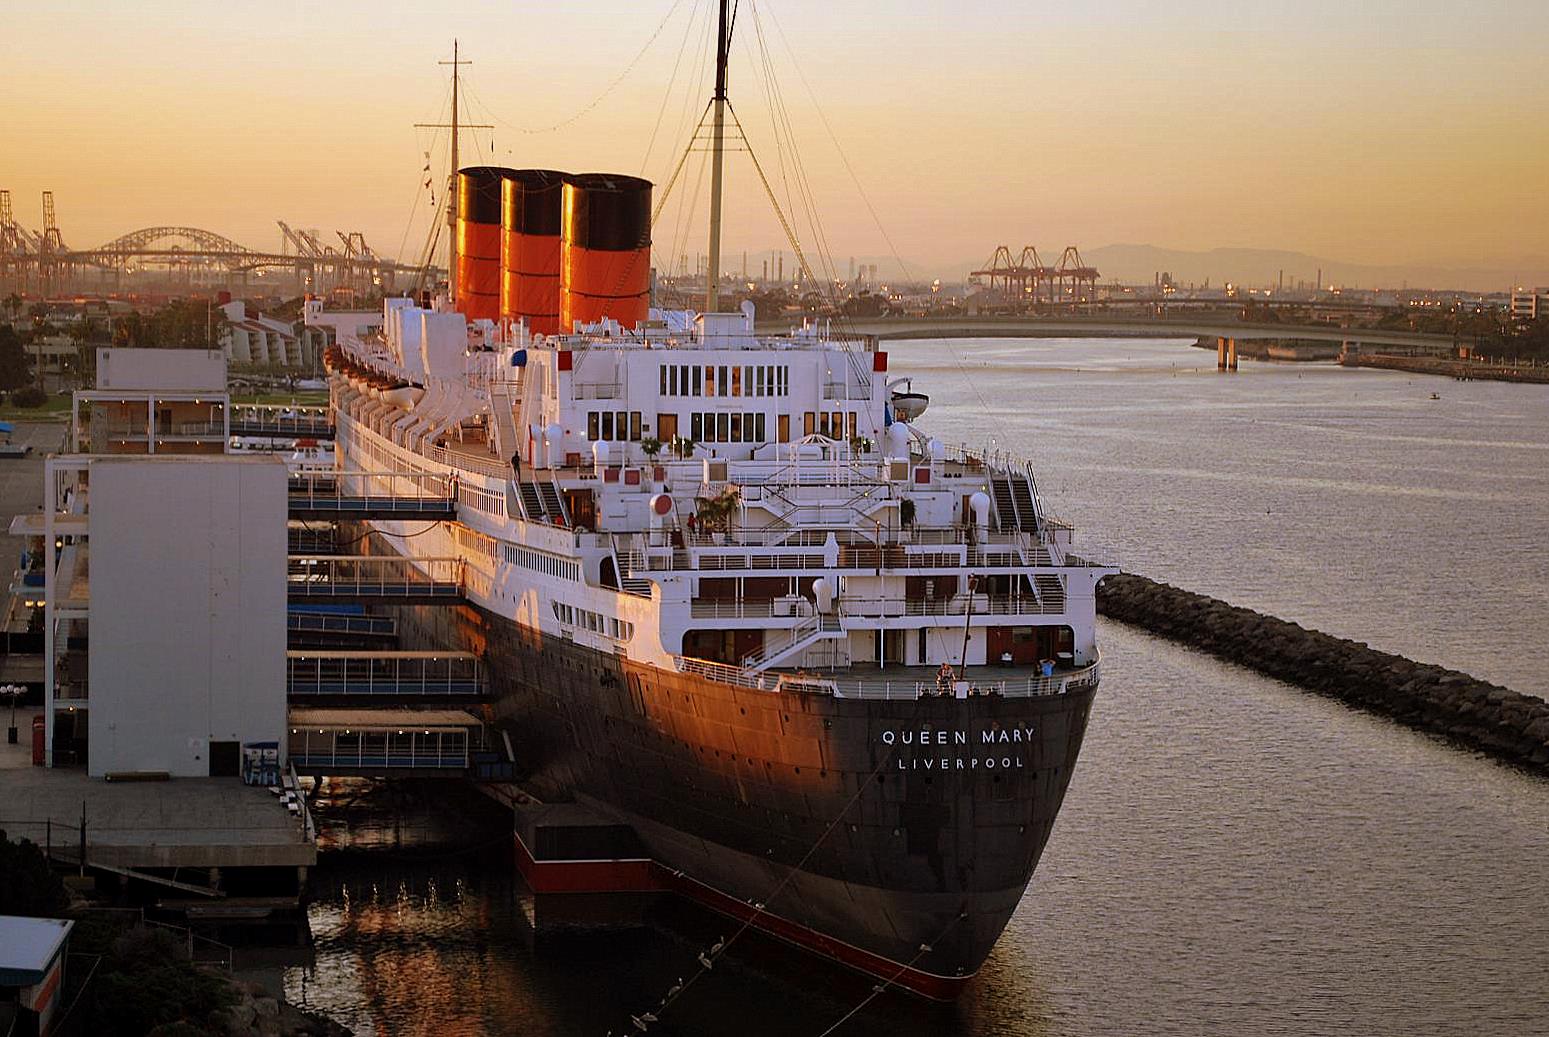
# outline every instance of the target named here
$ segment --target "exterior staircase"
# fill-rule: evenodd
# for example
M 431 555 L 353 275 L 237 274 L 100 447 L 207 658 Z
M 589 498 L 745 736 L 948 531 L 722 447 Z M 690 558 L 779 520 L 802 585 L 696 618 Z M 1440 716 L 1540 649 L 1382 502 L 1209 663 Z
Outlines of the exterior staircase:
M 805 618 L 790 629 L 783 640 L 765 644 L 761 649 L 743 658 L 742 666 L 754 672 L 763 672 L 821 640 L 843 638 L 846 634 L 837 616 L 817 614 Z
M 1065 593 L 1063 585 L 1057 576 L 1050 574 L 1040 574 L 1033 577 L 1037 596 L 1046 611 L 1058 611 L 1063 612 L 1065 608 Z
M 517 483 L 518 498 L 521 504 L 524 517 L 533 521 L 543 521 L 544 517 L 543 503 L 535 484 L 531 482 L 523 481 Z
M 1001 530 L 1015 529 L 1020 527 L 1009 480 L 1002 478 L 990 478 L 992 494 L 998 519 L 998 525 Z
M 1037 532 L 1037 512 L 1031 482 L 1025 473 L 1014 471 L 1010 473 L 1009 483 L 1019 520 L 1019 528 L 1031 532 Z
M 494 418 L 494 443 L 497 456 L 500 460 L 508 462 L 520 449 L 513 415 L 515 405 L 508 391 L 502 388 L 494 388 L 491 392 L 491 412 Z
M 617 561 L 620 580 L 620 590 L 643 597 L 650 597 L 652 592 L 652 580 L 633 575 L 639 571 L 644 571 L 646 566 L 645 559 L 641 552 L 627 549 L 621 550 L 615 547 L 615 554 Z
M 542 501 L 542 510 L 545 516 L 545 520 L 555 525 L 570 526 L 569 516 L 555 484 L 551 482 L 536 482 L 529 485 L 533 485 Z

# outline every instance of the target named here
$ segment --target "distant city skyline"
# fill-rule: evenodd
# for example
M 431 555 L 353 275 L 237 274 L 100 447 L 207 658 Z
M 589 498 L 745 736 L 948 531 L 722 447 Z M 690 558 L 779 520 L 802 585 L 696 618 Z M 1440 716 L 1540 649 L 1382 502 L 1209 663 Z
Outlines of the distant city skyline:
M 863 13 L 811 1 L 746 3 L 739 16 L 730 91 L 757 154 L 808 251 L 831 251 L 835 273 L 845 277 L 849 255 L 898 256 L 937 275 L 1003 244 L 1077 244 L 1084 252 L 1133 241 L 1172 251 L 1287 250 L 1363 268 L 1468 271 L 1503 282 L 1439 285 L 1480 289 L 1549 281 L 1549 215 L 1540 183 L 1549 158 L 1549 85 L 1537 71 L 1549 43 L 1549 5 L 1516 0 L 1344 3 L 1112 2 L 1098 5 L 897 3 Z M 444 121 L 452 37 L 470 61 L 463 120 L 496 126 L 464 136 L 464 161 L 641 173 L 665 185 L 709 91 L 702 75 L 710 10 L 705 2 L 581 3 L 530 9 L 492 2 L 446 4 L 432 26 L 418 7 L 342 2 L 319 9 L 239 3 L 220 9 L 174 0 L 134 6 L 82 2 L 8 12 L 7 123 L 0 176 L 24 225 L 37 227 L 40 191 L 54 190 L 66 242 L 86 248 L 147 225 L 180 224 L 207 228 L 257 248 L 279 248 L 278 218 L 300 227 L 362 231 L 379 252 L 411 258 L 423 247 L 431 218 L 423 168 L 430 149 L 434 196 L 444 198 L 445 140 L 411 124 Z M 745 248 L 753 270 L 782 235 L 745 154 L 730 160 L 725 270 L 738 271 Z M 693 153 L 653 234 L 659 265 L 704 251 L 703 182 Z M 777 148 L 761 68 L 760 37 L 775 69 L 820 222 L 810 220 L 786 149 Z

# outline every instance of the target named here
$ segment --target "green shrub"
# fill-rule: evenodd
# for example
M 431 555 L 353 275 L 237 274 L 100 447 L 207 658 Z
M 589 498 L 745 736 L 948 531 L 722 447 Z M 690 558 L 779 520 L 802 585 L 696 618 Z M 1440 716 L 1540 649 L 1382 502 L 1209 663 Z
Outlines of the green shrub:
M 17 390 L 11 396 L 11 403 L 15 406 L 21 408 L 34 408 L 41 407 L 48 402 L 48 396 L 44 391 L 34 386 L 28 386 Z
M 229 984 L 219 977 L 187 963 L 179 937 L 164 929 L 135 928 L 117 939 L 93 982 L 93 1033 L 108 1037 L 141 1037 L 157 1027 L 182 1020 L 206 1020 L 213 1011 L 229 1006 L 236 998 Z
M 62 882 L 53 872 L 39 847 L 26 838 L 13 843 L 0 830 L 0 915 L 16 915 L 32 917 L 57 917 L 62 915 L 68 905 L 68 896 Z

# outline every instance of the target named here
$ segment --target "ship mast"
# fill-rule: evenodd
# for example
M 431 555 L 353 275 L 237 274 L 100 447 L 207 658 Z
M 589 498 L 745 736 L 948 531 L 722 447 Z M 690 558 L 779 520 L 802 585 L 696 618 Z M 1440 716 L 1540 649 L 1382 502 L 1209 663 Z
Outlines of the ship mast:
M 446 220 L 448 235 L 448 298 L 456 299 L 457 261 L 456 218 L 457 212 L 457 175 L 459 168 L 460 128 L 494 128 L 485 124 L 463 127 L 459 120 L 459 66 L 473 62 L 459 59 L 459 42 L 454 37 L 454 58 L 450 61 L 440 61 L 439 65 L 449 65 L 453 68 L 452 77 L 451 119 L 450 124 L 414 124 L 417 128 L 450 129 L 450 167 L 446 200 Z
M 728 54 L 731 27 L 728 21 L 728 0 L 720 0 L 719 11 L 716 83 L 713 99 L 712 165 L 706 302 L 705 313 L 718 312 L 721 241 L 724 134 L 724 115 L 727 96 L 726 86 Z
M 456 299 L 457 259 L 456 218 L 457 195 L 456 178 L 459 167 L 459 132 L 458 117 L 459 73 L 459 43 L 454 37 L 454 57 L 452 61 L 452 84 L 449 188 L 447 194 L 448 258 L 448 298 Z

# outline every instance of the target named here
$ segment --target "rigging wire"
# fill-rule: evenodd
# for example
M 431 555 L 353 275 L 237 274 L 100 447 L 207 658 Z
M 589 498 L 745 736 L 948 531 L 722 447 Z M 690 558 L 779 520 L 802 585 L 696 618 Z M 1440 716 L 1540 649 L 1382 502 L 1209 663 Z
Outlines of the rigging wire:
M 873 986 L 871 992 L 848 1012 L 822 1032 L 818 1037 L 830 1037 L 840 1029 L 844 1023 L 857 1014 L 894 984 L 907 971 L 911 968 L 960 922 L 968 916 L 965 910 L 960 912 L 928 943 L 921 944 L 915 955 L 892 975 L 879 984 Z
M 415 194 L 399 245 L 398 250 L 395 254 L 400 260 L 404 257 L 408 239 L 419 212 L 419 205 L 422 198 L 428 197 L 433 223 L 436 211 L 433 185 L 435 177 L 432 156 L 436 149 L 436 142 L 439 135 L 432 130 L 429 136 L 430 143 L 424 152 L 425 166 L 417 183 Z M 451 86 L 449 82 L 439 110 L 431 122 L 443 123 L 450 101 Z
M 775 14 L 771 8 L 770 19 L 792 59 L 792 64 L 812 100 L 813 106 L 845 168 L 874 223 L 886 242 L 906 281 L 914 280 L 907 265 L 903 260 L 869 198 L 847 155 L 839 138 L 818 101 L 814 90 L 800 66 L 795 60 L 795 54 Z
M 537 127 L 523 127 L 503 118 L 489 109 L 483 102 L 478 102 L 492 118 L 518 134 L 533 135 L 551 132 L 567 127 L 589 114 L 621 84 L 633 71 L 658 38 L 684 0 L 673 0 L 666 13 L 641 48 L 619 74 L 598 94 L 588 103 L 569 117 L 549 125 Z
M 797 61 L 795 51 L 772 9 L 770 18 L 820 118 L 866 206 L 889 248 L 905 279 L 912 280 L 908 267 L 903 261 L 865 192 L 847 157 L 837 136 L 818 102 L 816 94 Z M 979 400 L 981 407 L 989 410 L 989 403 L 977 382 L 963 362 L 955 344 L 948 338 L 946 345 L 960 376 Z M 758 24 L 756 0 L 749 0 L 754 6 L 756 26 Z
M 688 51 L 688 40 L 698 14 L 701 0 L 694 0 L 694 4 L 685 23 L 684 32 L 676 59 L 655 120 L 645 153 L 640 166 L 640 171 L 643 175 L 650 161 L 662 122 L 668 107 L 684 56 Z

